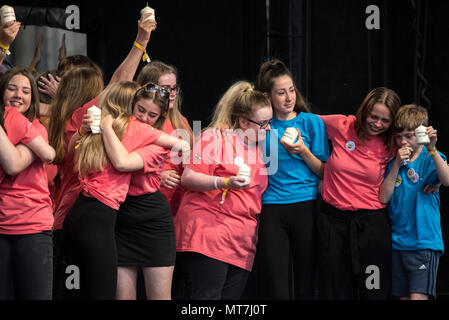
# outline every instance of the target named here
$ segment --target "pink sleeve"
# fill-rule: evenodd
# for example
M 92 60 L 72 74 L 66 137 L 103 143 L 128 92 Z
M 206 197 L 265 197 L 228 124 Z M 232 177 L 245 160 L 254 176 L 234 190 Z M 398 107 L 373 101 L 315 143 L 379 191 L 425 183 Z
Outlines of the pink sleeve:
M 342 131 L 342 130 L 345 126 L 347 122 L 348 117 L 343 115 L 320 115 L 320 118 L 323 120 L 325 127 L 327 137 L 331 140 L 335 137 L 337 133 Z
M 131 117 L 129 123 L 127 130 L 122 140 L 123 146 L 130 152 L 146 146 L 150 145 L 154 143 L 158 140 L 162 133 L 162 131 L 158 130 L 147 124 L 141 122 L 137 120 L 133 117 Z
M 7 133 L 8 137 L 13 145 L 17 145 L 18 143 L 27 144 L 33 140 L 41 134 L 29 120 L 24 116 L 15 108 L 7 107 L 5 114 L 5 126 Z
M 167 158 L 169 150 L 160 146 L 152 144 L 143 148 L 140 148 L 134 151 L 140 155 L 143 160 L 144 164 L 143 172 L 145 173 L 156 172 L 160 172 Z

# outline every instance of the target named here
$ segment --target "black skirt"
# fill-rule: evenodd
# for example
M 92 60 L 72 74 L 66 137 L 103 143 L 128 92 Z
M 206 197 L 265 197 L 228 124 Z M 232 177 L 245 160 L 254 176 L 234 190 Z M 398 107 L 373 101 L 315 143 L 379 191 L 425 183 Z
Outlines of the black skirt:
M 115 230 L 118 256 L 118 266 L 124 266 L 153 267 L 174 266 L 176 253 L 176 246 L 173 219 L 170 207 L 164 196 L 160 191 L 139 196 L 128 196 L 118 211 Z

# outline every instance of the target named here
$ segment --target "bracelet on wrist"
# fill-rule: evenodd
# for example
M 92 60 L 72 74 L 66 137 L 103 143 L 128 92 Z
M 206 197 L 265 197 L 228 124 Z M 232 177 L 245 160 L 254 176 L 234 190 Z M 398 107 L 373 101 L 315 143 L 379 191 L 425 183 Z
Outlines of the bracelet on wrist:
M 435 146 L 433 149 L 427 149 L 427 153 L 430 155 L 434 155 L 436 153 L 437 149 Z
M 133 45 L 143 52 L 142 61 L 145 62 L 150 63 L 151 61 L 148 54 L 147 53 L 145 48 L 136 41 L 135 40 Z
M 219 176 L 215 177 L 214 182 L 214 186 L 215 190 L 218 189 L 219 189 L 217 183 L 219 177 L 217 177 Z
M 12 54 L 11 53 L 9 50 L 9 47 L 0 43 L 0 50 L 3 54 L 8 55 Z

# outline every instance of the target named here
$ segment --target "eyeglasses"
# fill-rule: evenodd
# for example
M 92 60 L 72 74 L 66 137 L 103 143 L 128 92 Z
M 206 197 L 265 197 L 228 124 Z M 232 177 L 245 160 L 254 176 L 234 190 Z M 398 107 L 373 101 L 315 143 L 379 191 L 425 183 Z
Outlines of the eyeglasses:
M 260 126 L 260 129 L 266 129 L 270 123 L 271 122 L 271 118 L 270 120 L 263 121 L 261 122 L 257 122 L 248 118 L 247 119 L 248 121 L 252 123 L 256 124 Z
M 179 94 L 180 91 L 180 87 L 176 85 L 177 86 L 172 87 L 172 88 L 168 86 L 163 86 L 164 88 L 170 92 L 170 94 L 174 92 L 177 94 Z
M 169 99 L 170 93 L 171 92 L 164 87 L 153 83 L 148 83 L 142 87 L 135 93 L 135 100 L 138 95 L 138 92 L 142 90 L 143 90 L 148 93 L 153 93 L 158 92 L 161 98 L 166 101 L 166 105 L 164 107 L 164 112 L 168 110 L 170 101 Z
M 147 92 L 159 92 L 160 95 L 164 98 L 168 98 L 170 94 L 170 91 L 166 88 L 153 83 L 149 83 L 145 85 L 141 88 Z

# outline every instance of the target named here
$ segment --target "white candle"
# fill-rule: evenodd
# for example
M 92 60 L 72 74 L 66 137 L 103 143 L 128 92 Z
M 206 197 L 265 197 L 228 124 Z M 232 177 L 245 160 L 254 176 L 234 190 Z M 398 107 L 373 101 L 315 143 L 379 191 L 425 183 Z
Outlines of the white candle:
M 101 109 L 94 105 L 87 110 L 88 115 L 89 114 L 93 121 L 90 126 L 93 134 L 96 134 L 101 132 L 100 126 L 101 118 Z
M 13 8 L 9 6 L 5 5 L 0 8 L 0 18 L 1 22 L 3 25 L 11 21 L 15 21 L 16 19 L 15 13 Z
M 426 135 L 426 130 L 427 130 L 425 126 L 422 125 L 415 129 L 415 135 L 417 140 L 417 144 L 422 145 L 429 144 L 430 142 L 430 140 L 427 134 Z
M 282 141 L 287 142 L 291 144 L 293 144 L 298 136 L 298 132 L 297 132 L 296 128 L 292 127 L 287 127 L 281 139 Z
M 247 182 L 250 177 L 251 173 L 251 169 L 248 165 L 244 164 L 241 164 L 238 168 L 237 176 L 242 177 L 244 177 L 246 180 Z
M 152 13 L 152 15 L 146 19 L 145 18 L 145 22 L 147 20 L 155 20 L 155 10 L 152 8 L 148 6 L 148 2 L 147 5 L 147 6 L 142 9 L 141 12 L 141 16 L 146 15 L 144 14 Z

